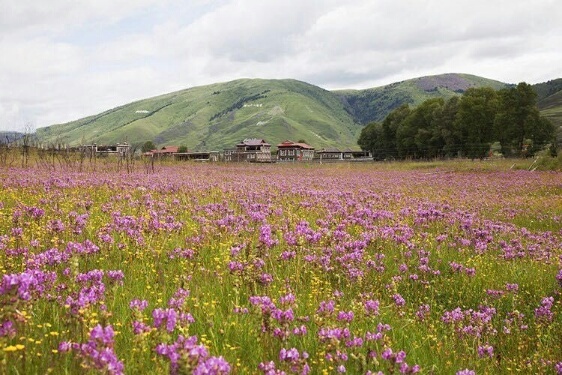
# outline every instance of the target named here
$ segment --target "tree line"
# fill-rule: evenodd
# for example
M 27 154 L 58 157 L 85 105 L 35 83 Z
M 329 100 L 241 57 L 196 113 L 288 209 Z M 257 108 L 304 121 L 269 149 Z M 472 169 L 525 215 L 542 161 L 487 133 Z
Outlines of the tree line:
M 530 156 L 550 145 L 554 153 L 556 149 L 556 128 L 548 119 L 541 116 L 537 107 L 537 96 L 531 85 L 524 83 L 497 91 L 491 88 L 468 88 L 461 97 L 453 97 L 447 100 L 440 98 L 428 99 L 413 110 L 406 104 L 395 109 L 381 123 L 375 122 L 368 124 L 361 132 L 357 143 L 363 150 L 371 152 L 376 160 L 413 158 L 420 159 L 451 157 L 484 158 L 492 152 L 500 153 L 505 156 Z

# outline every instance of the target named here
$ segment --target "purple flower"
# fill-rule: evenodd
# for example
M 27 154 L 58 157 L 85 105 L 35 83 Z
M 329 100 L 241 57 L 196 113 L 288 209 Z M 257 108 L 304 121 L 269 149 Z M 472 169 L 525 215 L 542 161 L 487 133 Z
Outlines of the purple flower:
M 193 375 L 217 375 L 228 374 L 232 371 L 230 365 L 222 356 L 218 357 L 210 357 L 204 360 L 199 362 L 197 366 L 193 371 Z
M 123 271 L 119 270 L 109 270 L 108 272 L 107 270 L 107 275 L 110 279 L 111 280 L 122 285 L 123 283 L 124 275 Z
M 175 328 L 177 320 L 178 315 L 175 310 L 170 308 L 166 309 L 156 308 L 158 309 L 153 310 L 152 317 L 153 315 L 153 323 L 155 328 L 160 328 L 165 320 L 166 324 L 166 330 L 171 333 Z
M 364 306 L 366 314 L 369 315 L 379 315 L 379 301 L 377 300 L 368 300 L 364 302 Z
M 331 300 L 327 301 L 321 301 L 319 307 L 316 312 L 319 314 L 324 314 L 328 315 L 334 312 L 335 302 L 334 300 Z
M 150 327 L 144 323 L 139 321 L 133 321 L 132 325 L 133 327 L 133 332 L 136 336 L 137 335 L 148 332 L 150 331 Z
M 457 373 L 455 374 L 458 375 L 476 375 L 476 372 L 472 370 L 466 369 L 455 372 Z
M 104 328 L 100 325 L 98 324 L 91 330 L 90 335 L 90 339 L 93 341 L 97 341 L 102 343 L 106 345 L 113 343 L 114 333 L 114 332 L 111 325 L 108 325 L 108 326 Z
M 535 309 L 535 316 L 538 321 L 545 323 L 551 322 L 553 319 L 554 315 L 551 309 L 553 305 L 554 301 L 554 297 L 545 297 L 541 302 L 541 306 Z
M 478 355 L 480 358 L 484 357 L 488 357 L 492 358 L 493 356 L 493 348 L 491 345 L 487 344 L 486 345 L 480 346 L 478 347 L 477 352 L 478 350 Z
M 340 311 L 338 314 L 337 319 L 340 321 L 350 322 L 354 319 L 354 315 L 353 311 L 346 312 L 344 311 Z
M 405 299 L 399 294 L 397 293 L 392 296 L 392 297 L 396 305 L 396 306 L 400 307 L 404 306 L 406 302 Z
M 131 309 L 135 309 L 139 311 L 143 311 L 148 305 L 148 301 L 144 300 L 135 299 L 131 301 L 129 305 Z
M 0 337 L 4 337 L 8 336 L 9 337 L 13 337 L 16 333 L 13 322 L 8 320 L 0 324 Z

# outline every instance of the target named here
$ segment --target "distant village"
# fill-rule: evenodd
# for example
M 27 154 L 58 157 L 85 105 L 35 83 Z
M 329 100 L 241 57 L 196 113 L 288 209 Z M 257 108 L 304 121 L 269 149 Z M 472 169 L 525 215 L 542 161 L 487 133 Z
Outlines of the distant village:
M 179 161 L 222 162 L 240 162 L 263 163 L 288 162 L 327 162 L 350 161 L 372 161 L 372 154 L 367 151 L 346 149 L 342 150 L 335 148 L 325 148 L 318 150 L 303 142 L 295 142 L 287 140 L 277 145 L 277 151 L 272 153 L 271 146 L 265 139 L 250 138 L 243 140 L 233 147 L 219 151 L 192 151 L 183 149 L 179 146 L 166 146 L 142 153 L 143 157 L 162 159 L 171 159 Z M 126 156 L 132 152 L 131 146 L 127 142 L 109 146 L 102 146 L 97 144 L 80 146 L 81 151 L 90 155 L 103 156 Z

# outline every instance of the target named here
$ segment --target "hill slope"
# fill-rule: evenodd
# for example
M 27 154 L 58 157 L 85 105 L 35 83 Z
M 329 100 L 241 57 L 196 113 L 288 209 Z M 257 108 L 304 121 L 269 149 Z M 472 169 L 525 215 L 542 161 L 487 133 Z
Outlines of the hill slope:
M 230 82 L 197 87 L 132 103 L 86 118 L 65 124 L 39 129 L 37 134 L 44 143 L 57 143 L 78 144 L 82 142 L 104 144 L 125 141 L 135 143 L 152 140 L 159 145 L 168 144 L 185 145 L 192 149 L 220 149 L 232 146 L 245 138 L 263 138 L 274 145 L 286 139 L 298 140 L 303 139 L 317 147 L 332 146 L 355 146 L 361 127 L 344 109 L 343 105 L 331 92 L 303 82 L 292 80 L 243 79 Z
M 293 80 L 242 79 L 229 82 L 196 87 L 127 104 L 93 116 L 67 123 L 38 129 L 37 135 L 44 144 L 63 144 L 76 145 L 82 143 L 110 144 L 120 142 L 141 143 L 151 139 L 158 145 L 184 145 L 193 150 L 219 150 L 232 146 L 245 138 L 263 138 L 274 145 L 286 139 L 297 141 L 302 139 L 317 148 L 326 147 L 357 147 L 356 142 L 363 125 L 373 121 L 380 121 L 392 110 L 405 103 L 415 106 L 430 98 L 439 97 L 447 98 L 461 94 L 470 87 L 490 87 L 497 89 L 505 87 L 504 83 L 466 74 L 443 74 L 412 79 L 380 87 L 363 90 L 343 90 L 331 92 L 304 82 Z
M 335 92 L 346 105 L 347 109 L 359 123 L 365 124 L 375 121 L 381 121 L 393 110 L 403 104 L 408 104 L 415 107 L 428 99 L 438 97 L 448 99 L 453 96 L 461 94 L 471 87 L 490 87 L 497 90 L 506 87 L 505 83 L 467 74 L 450 73 L 441 75 L 421 77 L 395 83 L 380 87 L 363 90 L 343 90 Z
M 541 114 L 552 121 L 557 126 L 562 126 L 562 79 L 556 79 L 543 83 L 533 85 L 533 89 L 537 92 L 538 102 L 538 106 Z

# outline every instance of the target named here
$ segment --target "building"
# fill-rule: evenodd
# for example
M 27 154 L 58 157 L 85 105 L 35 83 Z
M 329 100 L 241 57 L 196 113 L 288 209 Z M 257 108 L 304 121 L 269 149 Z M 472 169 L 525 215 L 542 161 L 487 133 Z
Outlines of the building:
M 281 162 L 293 161 L 313 161 L 315 148 L 305 143 L 294 142 L 287 140 L 277 145 L 278 150 L 277 153 L 277 160 Z
M 347 149 L 342 151 L 336 148 L 327 148 L 316 152 L 315 156 L 315 160 L 321 162 L 354 161 L 352 162 L 361 161 L 372 161 L 372 157 L 370 151 L 355 150 Z
M 124 157 L 128 155 L 131 151 L 131 146 L 126 142 L 122 143 L 119 143 L 115 145 L 99 145 L 95 144 L 87 145 L 82 145 L 78 148 L 80 152 L 84 152 L 87 156 L 115 156 Z
M 206 151 L 194 152 L 196 151 L 188 152 L 182 153 L 174 153 L 174 160 L 188 161 L 205 162 L 211 161 L 212 162 L 217 162 L 219 159 L 219 153 L 216 151 Z
M 175 154 L 178 152 L 179 146 L 165 146 L 158 150 L 151 150 L 150 153 L 154 156 L 159 156 L 157 157 L 166 156 L 170 156 Z
M 271 154 L 271 145 L 263 139 L 258 139 L 252 138 L 250 139 L 245 139 L 236 145 L 236 149 L 225 149 L 223 153 L 224 161 L 229 162 L 255 162 L 268 163 L 272 161 Z

